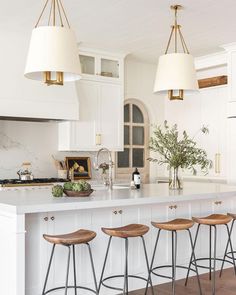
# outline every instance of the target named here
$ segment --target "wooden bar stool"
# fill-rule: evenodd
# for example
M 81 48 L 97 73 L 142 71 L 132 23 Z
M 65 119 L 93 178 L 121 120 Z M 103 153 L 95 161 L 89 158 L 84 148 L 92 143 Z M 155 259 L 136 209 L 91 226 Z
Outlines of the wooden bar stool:
M 154 248 L 151 262 L 149 272 L 149 279 L 151 278 L 151 274 L 164 278 L 171 279 L 172 281 L 172 295 L 176 294 L 175 293 L 176 268 L 180 268 L 190 270 L 196 273 L 198 282 L 199 289 L 199 293 L 202 294 L 200 281 L 197 267 L 195 265 L 195 269 L 191 269 L 185 266 L 177 265 L 177 232 L 180 231 L 185 230 L 188 232 L 190 241 L 191 251 L 191 256 L 195 257 L 193 241 L 192 236 L 190 230 L 193 227 L 194 223 L 192 220 L 186 219 L 176 219 L 171 221 L 165 222 L 152 222 L 153 226 L 158 229 L 158 231 Z M 172 236 L 172 265 L 162 265 L 154 267 L 153 266 L 161 231 L 163 230 L 170 231 Z M 172 268 L 172 276 L 163 275 L 156 272 L 158 270 L 165 268 Z M 147 294 L 147 290 L 148 284 L 146 288 L 145 294 Z
M 76 295 L 77 295 L 77 289 L 82 289 L 93 292 L 93 293 L 98 294 L 98 289 L 95 272 L 91 249 L 89 243 L 91 241 L 96 237 L 96 233 L 92 231 L 88 230 L 81 229 L 77 231 L 72 233 L 61 235 L 43 235 L 44 239 L 49 242 L 53 244 L 51 254 L 47 271 L 44 285 L 42 295 L 44 295 L 57 290 L 65 289 L 65 295 L 67 295 L 68 289 L 74 289 Z M 57 287 L 51 289 L 46 291 L 47 282 L 53 258 L 55 247 L 56 245 L 60 245 L 68 248 L 68 255 L 67 264 L 66 277 L 65 286 Z M 78 286 L 76 282 L 76 273 L 75 250 L 75 245 L 80 245 L 78 244 L 83 244 L 87 245 L 90 258 L 91 266 L 94 280 L 95 290 L 86 287 Z M 71 248 L 72 248 L 73 259 L 74 281 L 74 286 L 68 286 L 69 270 L 70 266 L 70 262 Z
M 236 252 L 232 247 L 231 251 L 228 251 L 230 244 L 230 239 L 228 238 L 224 255 L 221 267 L 220 274 L 220 278 L 222 275 L 223 270 L 224 266 L 225 261 L 226 262 L 230 263 L 234 265 L 234 270 L 236 275 L 236 272 L 235 261 L 236 257 L 235 256 Z M 233 228 L 234 228 L 234 224 L 236 219 L 236 214 L 232 213 L 230 213 L 226 214 L 232 218 L 232 222 L 230 230 L 230 237 L 231 239 Z M 226 258 L 230 259 L 230 261 L 226 260 Z
M 99 292 L 102 286 L 109 288 L 114 290 L 123 291 L 123 294 L 127 295 L 129 291 L 128 288 L 128 278 L 134 278 L 144 280 L 148 286 L 149 282 L 148 278 L 149 266 L 147 252 L 144 238 L 143 236 L 149 231 L 149 227 L 145 225 L 139 224 L 132 224 L 121 227 L 113 228 L 102 228 L 102 231 L 110 237 L 108 243 L 101 275 L 99 286 Z M 113 237 L 120 238 L 124 239 L 125 243 L 125 269 L 123 275 L 115 275 L 104 278 L 103 279 L 106 264 L 112 239 Z M 144 252 L 147 268 L 147 278 L 141 277 L 142 276 L 130 275 L 128 272 L 128 238 L 135 238 L 140 237 L 142 241 Z M 106 281 L 115 278 L 124 278 L 124 288 L 119 288 L 115 287 L 105 284 Z M 151 281 L 150 282 L 152 290 L 152 294 L 154 295 L 154 293 Z
M 192 264 L 198 267 L 206 269 L 209 269 L 209 277 L 210 281 L 212 278 L 212 295 L 216 294 L 215 277 L 216 265 L 216 261 L 222 261 L 224 260 L 216 257 L 217 243 L 217 226 L 222 225 L 226 226 L 229 243 L 232 252 L 232 246 L 228 224 L 232 219 L 232 217 L 228 215 L 220 214 L 213 214 L 206 217 L 192 217 L 193 221 L 197 223 L 198 225 L 194 242 L 194 249 L 195 249 L 198 237 L 199 231 L 201 225 L 209 226 L 209 257 L 205 258 L 194 258 L 192 254 L 189 265 L 189 270 Z M 201 261 L 207 261 L 205 260 L 209 260 L 209 266 L 201 265 L 200 265 L 196 262 Z M 212 248 L 212 228 L 214 231 L 214 235 L 213 250 Z M 188 271 L 186 279 L 185 285 L 187 285 L 189 275 L 189 271 Z M 213 251 L 213 258 L 212 255 L 212 249 Z M 213 262 L 213 267 L 212 264 L 212 260 Z

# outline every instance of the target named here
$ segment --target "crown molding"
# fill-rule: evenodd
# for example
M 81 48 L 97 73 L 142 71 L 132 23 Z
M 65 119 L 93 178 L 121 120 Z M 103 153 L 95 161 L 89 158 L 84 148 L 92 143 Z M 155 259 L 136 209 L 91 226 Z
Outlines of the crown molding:
M 222 66 L 227 64 L 227 52 L 225 51 L 220 51 L 215 53 L 203 56 L 197 57 L 194 59 L 196 70 L 201 70 L 214 67 Z M 236 46 L 236 43 L 235 44 Z
M 222 48 L 226 51 L 228 52 L 235 51 L 236 51 L 236 42 L 232 42 L 232 43 L 225 44 L 220 46 Z

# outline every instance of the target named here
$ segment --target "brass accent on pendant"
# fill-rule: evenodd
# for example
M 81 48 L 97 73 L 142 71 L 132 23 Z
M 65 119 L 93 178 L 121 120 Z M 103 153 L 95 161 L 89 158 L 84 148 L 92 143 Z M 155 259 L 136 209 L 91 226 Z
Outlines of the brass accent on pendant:
M 177 10 L 181 10 L 185 8 L 181 5 L 177 4 L 174 5 L 171 5 L 170 7 L 171 9 L 176 11 Z
M 55 85 L 61 85 L 61 87 L 64 83 L 64 76 L 63 72 L 56 72 L 56 79 L 54 80 L 51 79 L 51 72 L 49 71 L 45 71 L 44 74 L 44 84 L 45 82 L 48 86 Z
M 172 90 L 168 90 L 168 98 L 171 100 L 183 100 L 184 94 L 184 90 L 178 90 L 179 94 L 180 95 L 174 95 L 174 91 Z

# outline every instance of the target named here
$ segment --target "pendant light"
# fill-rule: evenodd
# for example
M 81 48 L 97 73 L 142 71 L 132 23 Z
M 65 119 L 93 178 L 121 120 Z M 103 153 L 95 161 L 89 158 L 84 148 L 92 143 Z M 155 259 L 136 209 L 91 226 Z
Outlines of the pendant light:
M 81 79 L 81 68 L 78 49 L 75 35 L 71 28 L 63 6 L 61 0 L 47 0 L 32 33 L 25 70 L 25 77 L 30 79 L 42 81 L 48 85 L 62 85 L 68 81 L 73 81 Z M 47 8 L 49 8 L 49 14 L 47 24 L 46 26 L 38 26 Z
M 170 7 L 175 12 L 175 18 L 174 25 L 171 26 L 171 31 L 166 50 L 164 55 L 160 56 L 158 65 L 157 70 L 154 88 L 154 92 L 168 91 L 169 100 L 183 100 L 184 95 L 184 91 L 189 90 L 198 90 L 198 84 L 194 62 L 193 56 L 189 54 L 187 46 L 181 31 L 181 27 L 177 21 L 177 14 L 178 10 L 184 8 L 180 5 L 174 5 Z M 168 53 L 171 43 L 173 37 L 174 41 L 174 53 Z M 178 52 L 178 40 L 180 41 L 182 48 L 183 52 Z

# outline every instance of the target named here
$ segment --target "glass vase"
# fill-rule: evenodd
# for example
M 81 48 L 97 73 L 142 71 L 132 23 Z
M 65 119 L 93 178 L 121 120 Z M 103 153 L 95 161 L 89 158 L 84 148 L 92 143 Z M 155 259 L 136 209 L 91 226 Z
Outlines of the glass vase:
M 179 190 L 183 189 L 183 181 L 181 173 L 181 169 L 178 167 L 170 167 L 169 174 L 169 189 L 174 190 Z

